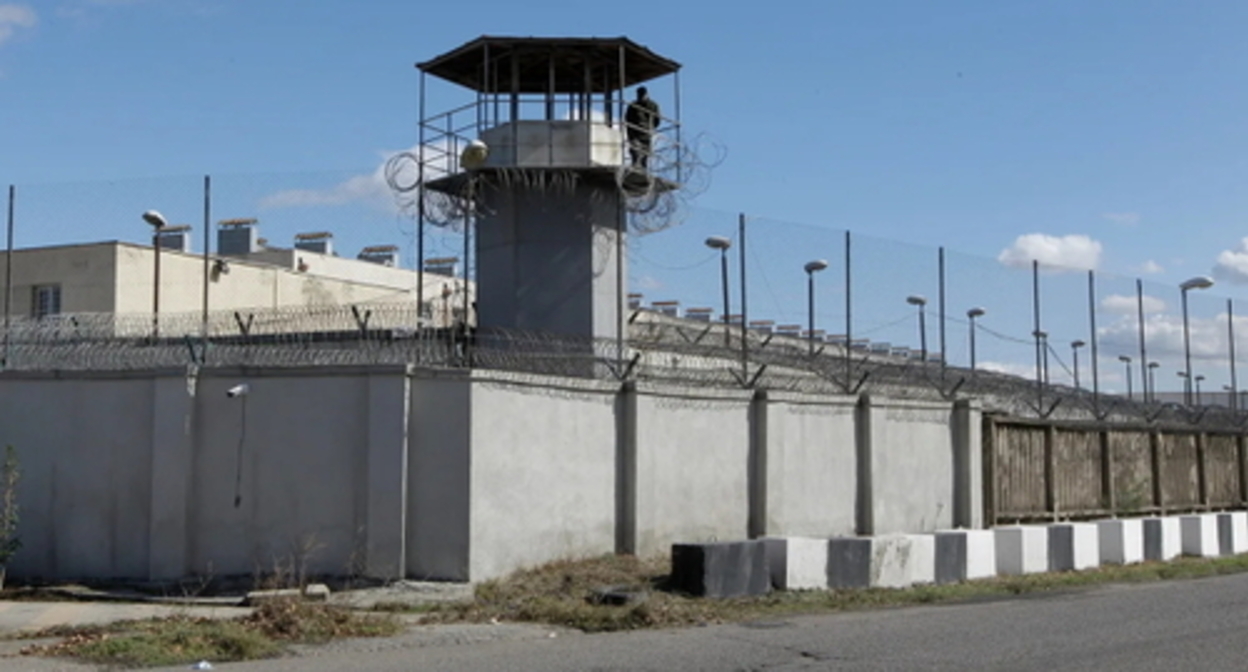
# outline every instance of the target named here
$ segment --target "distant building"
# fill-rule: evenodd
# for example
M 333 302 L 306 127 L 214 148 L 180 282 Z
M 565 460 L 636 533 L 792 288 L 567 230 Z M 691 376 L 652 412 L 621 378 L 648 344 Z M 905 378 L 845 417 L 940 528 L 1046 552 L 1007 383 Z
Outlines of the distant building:
M 368 247 L 357 260 L 334 255 L 329 234 L 301 235 L 292 248 L 268 247 L 255 234 L 255 227 L 237 224 L 255 220 L 232 220 L 219 230 L 218 253 L 208 256 L 208 306 L 210 311 L 277 309 L 387 303 L 416 304 L 419 285 L 424 294 L 424 315 L 436 325 L 461 314 L 463 278 L 430 272 L 422 273 L 397 267 L 397 247 L 383 246 Z M 133 314 L 152 313 L 156 267 L 153 247 L 109 240 L 105 242 L 20 249 L 14 251 L 10 313 L 14 318 L 42 318 L 86 313 Z M 203 310 L 205 271 L 203 254 L 190 252 L 185 227 L 171 227 L 160 238 L 159 312 L 163 315 L 199 313 Z M 4 255 L 0 255 L 0 287 L 6 274 Z M 457 310 L 453 312 L 441 304 L 455 302 Z

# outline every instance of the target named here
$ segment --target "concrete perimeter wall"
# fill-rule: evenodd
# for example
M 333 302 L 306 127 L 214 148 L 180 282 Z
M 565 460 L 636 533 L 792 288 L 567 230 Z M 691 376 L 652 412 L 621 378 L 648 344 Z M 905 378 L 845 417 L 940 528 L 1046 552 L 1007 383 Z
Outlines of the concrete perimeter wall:
M 22 547 L 9 570 L 15 577 L 167 579 L 195 574 L 250 575 L 296 561 L 310 573 L 480 581 L 550 560 L 613 552 L 664 553 L 670 544 L 778 535 L 822 537 L 982 525 L 977 408 L 972 405 L 724 390 L 686 389 L 492 372 L 438 371 L 394 367 L 347 367 L 326 369 L 167 371 L 132 375 L 0 374 L 0 443 L 16 447 L 24 474 L 19 487 Z M 245 380 L 251 387 L 246 398 L 228 398 L 225 390 Z
M 759 456 L 766 461 L 757 467 L 765 476 L 764 521 L 755 525 L 759 535 L 824 538 L 853 534 L 856 529 L 855 509 L 857 498 L 856 414 L 858 398 L 853 396 L 816 396 L 769 392 L 763 405 L 765 420 L 766 452 Z
M 638 386 L 634 422 L 636 435 L 635 516 L 636 539 L 629 550 L 643 556 L 666 552 L 673 540 L 700 541 L 745 539 L 749 514 L 749 463 L 750 441 L 749 414 L 750 394 L 745 392 Z

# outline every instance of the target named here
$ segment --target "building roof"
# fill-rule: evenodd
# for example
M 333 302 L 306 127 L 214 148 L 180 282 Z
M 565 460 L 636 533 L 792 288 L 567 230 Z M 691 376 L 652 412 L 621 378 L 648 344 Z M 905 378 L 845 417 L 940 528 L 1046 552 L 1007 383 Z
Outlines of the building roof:
M 625 37 L 605 38 L 555 38 L 483 36 L 416 66 L 424 72 L 476 91 L 492 93 L 516 91 L 520 93 L 545 93 L 550 86 L 553 69 L 555 92 L 582 92 L 585 87 L 585 64 L 589 62 L 592 88 L 595 92 L 620 89 L 679 71 L 680 64 L 657 54 Z M 490 87 L 486 73 L 487 65 L 495 70 Z M 513 63 L 515 67 L 517 88 L 512 86 Z M 623 83 L 619 75 L 621 54 L 623 58 Z

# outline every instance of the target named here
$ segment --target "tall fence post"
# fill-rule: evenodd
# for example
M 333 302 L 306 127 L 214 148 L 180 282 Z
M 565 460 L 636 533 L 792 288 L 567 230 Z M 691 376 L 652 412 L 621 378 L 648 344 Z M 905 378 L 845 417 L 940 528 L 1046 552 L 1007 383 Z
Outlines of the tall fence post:
M 978 529 L 984 527 L 983 510 L 983 474 L 981 446 L 983 442 L 981 434 L 982 424 L 975 421 L 981 410 L 980 402 L 970 399 L 959 399 L 953 403 L 952 441 L 954 449 L 954 486 L 955 494 L 953 516 L 953 526 L 959 528 Z
M 1197 432 L 1195 435 L 1197 463 L 1198 491 L 1199 500 L 1202 507 L 1208 509 L 1210 506 L 1210 500 L 1208 482 L 1207 447 L 1207 436 L 1205 432 Z
M 615 500 L 615 549 L 617 554 L 635 554 L 637 549 L 637 389 L 635 381 L 629 380 L 622 384 L 615 397 L 616 439 Z
M 1238 493 L 1240 506 L 1244 506 L 1248 505 L 1248 461 L 1245 454 L 1245 438 L 1243 434 L 1236 434 L 1234 438 L 1236 448 Z
M 1056 465 L 1056 429 L 1054 425 L 1049 424 L 1044 427 L 1044 439 L 1043 443 L 1044 457 L 1044 490 L 1046 510 L 1054 520 L 1058 519 L 1058 502 L 1055 479 Z
M 769 402 L 767 390 L 760 389 L 755 391 L 749 406 L 749 461 L 747 474 L 748 486 L 748 510 L 747 533 L 752 540 L 767 535 L 768 425 Z
M 998 499 L 997 494 L 996 442 L 997 432 L 995 417 L 985 412 L 982 419 L 982 442 L 983 494 L 984 520 L 985 526 L 990 527 L 997 524 Z
M 856 534 L 863 536 L 874 535 L 873 449 L 872 444 L 872 401 L 869 395 L 863 393 L 859 398 L 855 413 L 857 470 L 856 475 Z
M 1116 498 L 1114 474 L 1114 464 L 1110 431 L 1106 427 L 1098 430 L 1098 438 L 1100 450 L 1102 506 L 1107 509 L 1110 515 L 1116 516 L 1118 512 Z
M 1149 431 L 1150 457 L 1150 468 L 1152 472 L 1152 493 L 1153 505 L 1161 516 L 1165 514 L 1165 508 L 1161 453 L 1161 431 L 1155 428 Z

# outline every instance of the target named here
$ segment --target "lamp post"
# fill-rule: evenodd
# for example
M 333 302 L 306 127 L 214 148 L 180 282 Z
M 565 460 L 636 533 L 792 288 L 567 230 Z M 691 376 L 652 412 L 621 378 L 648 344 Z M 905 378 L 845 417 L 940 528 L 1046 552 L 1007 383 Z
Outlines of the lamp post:
M 815 351 L 815 291 L 814 274 L 827 268 L 829 263 L 825 260 L 813 260 L 805 264 L 804 270 L 808 276 L 808 332 L 809 352 L 812 357 Z
M 720 252 L 721 258 L 721 283 L 723 303 L 723 311 L 722 320 L 724 324 L 724 340 L 726 347 L 730 343 L 729 320 L 730 306 L 729 302 L 728 267 L 727 252 L 731 246 L 731 241 L 727 238 L 719 236 L 710 236 L 705 241 L 706 246 Z
M 1145 402 L 1151 401 L 1155 402 L 1155 371 L 1160 366 L 1159 362 L 1154 361 L 1148 363 L 1147 367 L 1148 371 L 1148 387 L 1150 391 L 1149 396 L 1145 398 Z
M 925 364 L 927 361 L 926 327 L 925 320 L 925 307 L 927 300 L 922 295 L 910 295 L 906 300 L 908 304 L 916 306 L 918 311 L 918 320 L 920 336 L 921 359 Z
M 160 250 L 160 232 L 168 226 L 168 222 L 162 214 L 155 210 L 148 210 L 142 214 L 142 219 L 153 227 L 154 278 L 153 291 L 153 311 L 152 338 L 154 343 L 159 336 L 159 306 L 160 272 L 161 255 Z
M 1129 400 L 1133 399 L 1132 384 L 1132 379 L 1131 364 L 1132 360 L 1131 356 L 1121 355 L 1117 358 L 1124 363 L 1124 370 L 1126 375 L 1127 391 L 1127 395 Z
M 1204 375 L 1198 374 L 1193 379 L 1195 387 L 1195 400 L 1197 406 L 1202 406 L 1201 389 L 1201 382 L 1206 379 Z
M 1190 405 L 1192 401 L 1191 381 L 1192 377 L 1187 295 L 1189 290 L 1196 289 L 1207 289 L 1214 284 L 1211 278 L 1204 276 L 1197 276 L 1180 283 L 1182 310 L 1185 359 L 1185 383 L 1184 396 L 1185 404 Z
M 1182 370 L 1176 372 L 1176 375 L 1184 380 L 1184 405 L 1190 405 L 1191 387 L 1190 382 L 1190 378 L 1187 372 Z
M 1079 367 L 1078 352 L 1080 348 L 1085 346 L 1087 344 L 1082 340 L 1071 341 L 1073 368 L 1073 382 L 1076 390 L 1080 389 L 1079 374 Z
M 976 319 L 985 315 L 985 309 L 981 307 L 973 307 L 967 311 L 967 315 L 969 323 L 970 369 L 976 371 Z

